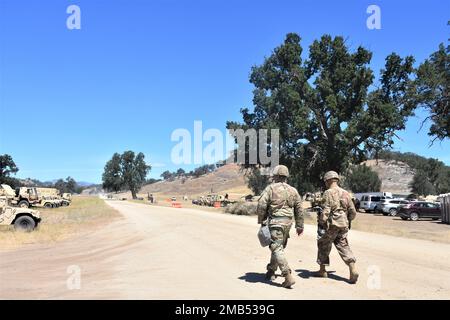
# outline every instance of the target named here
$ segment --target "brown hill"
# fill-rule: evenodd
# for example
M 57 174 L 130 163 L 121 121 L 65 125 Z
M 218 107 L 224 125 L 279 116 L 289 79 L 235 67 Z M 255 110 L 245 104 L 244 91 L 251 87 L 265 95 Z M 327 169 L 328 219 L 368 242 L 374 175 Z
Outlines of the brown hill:
M 238 165 L 234 164 L 227 164 L 208 174 L 195 178 L 176 179 L 172 181 L 161 181 L 142 187 L 139 193 L 141 196 L 149 193 L 167 195 L 180 197 L 186 195 L 191 198 L 209 193 L 228 193 L 231 198 L 237 198 L 252 192 L 247 188 L 243 172 L 241 172 Z
M 372 168 L 379 176 L 382 181 L 382 185 L 381 190 L 385 192 L 391 192 L 397 194 L 408 194 L 412 191 L 409 186 L 410 183 L 413 179 L 415 172 L 409 165 L 403 162 L 392 160 L 388 161 L 382 160 L 369 160 L 362 163 Z
M 223 194 L 228 193 L 231 199 L 238 199 L 241 197 L 252 193 L 248 187 L 243 173 L 236 164 L 228 164 L 219 168 L 215 171 L 197 178 L 176 179 L 172 181 L 162 181 L 148 185 L 143 186 L 138 194 L 141 197 L 145 197 L 149 194 L 153 194 L 159 198 L 164 197 L 170 197 L 174 196 L 180 198 L 186 195 L 191 199 L 203 195 L 210 193 L 218 193 Z M 373 160 L 362 162 L 367 165 L 377 172 L 382 182 L 382 191 L 405 195 L 410 193 L 409 183 L 411 182 L 414 176 L 414 171 L 405 163 L 397 161 Z M 121 193 L 116 196 L 131 198 L 131 193 Z

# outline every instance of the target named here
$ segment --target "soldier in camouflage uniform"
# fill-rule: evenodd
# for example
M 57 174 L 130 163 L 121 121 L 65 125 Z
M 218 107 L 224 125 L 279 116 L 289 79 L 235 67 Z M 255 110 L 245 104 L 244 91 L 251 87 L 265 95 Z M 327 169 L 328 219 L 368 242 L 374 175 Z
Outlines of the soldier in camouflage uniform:
M 272 239 L 272 242 L 269 247 L 271 251 L 271 259 L 267 267 L 266 279 L 270 280 L 274 280 L 276 271 L 279 267 L 285 280 L 282 285 L 286 288 L 290 288 L 295 282 L 292 273 L 285 256 L 284 252 L 289 236 L 293 217 L 295 217 L 295 225 L 298 236 L 303 233 L 303 218 L 302 201 L 298 191 L 286 182 L 289 175 L 288 168 L 282 165 L 274 167 L 273 176 L 273 183 L 266 187 L 258 201 L 257 214 L 258 212 L 258 223 L 263 225 L 267 223 L 269 227 Z
M 324 193 L 321 204 L 322 211 L 318 215 L 318 253 L 317 262 L 320 266 L 320 270 L 315 272 L 315 276 L 327 278 L 327 273 L 325 267 L 329 265 L 329 256 L 333 243 L 344 262 L 349 266 L 350 275 L 349 280 L 350 283 L 356 283 L 358 278 L 358 274 L 355 267 L 356 260 L 349 246 L 347 238 L 349 228 L 351 221 L 356 217 L 356 210 L 350 194 L 345 190 L 339 187 L 338 183 L 340 179 L 338 174 L 334 171 L 330 171 L 325 174 L 324 179 L 327 189 Z

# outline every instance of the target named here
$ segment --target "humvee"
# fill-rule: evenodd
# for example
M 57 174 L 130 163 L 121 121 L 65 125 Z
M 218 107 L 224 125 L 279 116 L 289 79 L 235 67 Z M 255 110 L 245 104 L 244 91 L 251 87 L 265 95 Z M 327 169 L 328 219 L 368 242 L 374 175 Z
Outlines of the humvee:
M 63 193 L 62 197 L 61 201 L 62 199 L 62 205 L 64 206 L 68 206 L 70 205 L 72 200 L 72 196 L 71 193 Z
M 40 197 L 40 199 L 38 203 L 34 204 L 34 206 L 39 207 L 51 208 L 55 208 L 59 206 L 57 202 L 49 197 Z
M 0 196 L 0 225 L 13 225 L 16 230 L 29 232 L 33 230 L 37 227 L 41 220 L 39 211 L 33 210 L 26 208 L 18 207 L 10 207 L 10 199 L 5 196 Z
M 32 187 L 21 187 L 14 190 L 8 185 L 2 183 L 1 188 L 0 195 L 7 197 L 12 205 L 21 207 L 22 208 L 28 208 L 33 205 L 39 202 L 38 194 L 36 188 Z
M 36 188 L 39 198 L 40 202 L 38 206 L 43 207 L 50 208 L 54 208 L 58 207 L 63 206 L 65 201 L 60 197 L 59 191 L 55 188 L 47 188 L 39 187 L 37 188 Z

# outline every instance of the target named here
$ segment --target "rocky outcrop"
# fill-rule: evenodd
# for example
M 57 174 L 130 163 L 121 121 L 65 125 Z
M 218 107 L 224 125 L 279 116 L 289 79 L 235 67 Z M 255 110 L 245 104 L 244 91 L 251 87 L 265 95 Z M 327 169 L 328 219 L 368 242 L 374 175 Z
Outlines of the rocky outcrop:
M 369 160 L 362 163 L 370 167 L 373 170 L 378 173 L 379 176 L 382 181 L 382 185 L 381 190 L 385 192 L 391 192 L 397 194 L 409 194 L 411 191 L 409 185 L 412 181 L 414 177 L 415 171 L 407 164 L 403 162 L 392 160 L 388 161 L 382 160 Z

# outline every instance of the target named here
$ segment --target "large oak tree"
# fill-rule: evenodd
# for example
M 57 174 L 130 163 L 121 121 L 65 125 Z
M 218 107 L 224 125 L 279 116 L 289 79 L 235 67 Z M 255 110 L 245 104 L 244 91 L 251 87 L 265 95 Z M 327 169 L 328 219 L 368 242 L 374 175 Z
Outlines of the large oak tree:
M 146 177 L 152 166 L 146 164 L 144 153 L 138 153 L 137 155 L 132 151 L 126 151 L 121 155 L 117 153 L 113 155 L 112 159 L 108 161 L 105 167 L 103 175 L 103 188 L 109 191 L 113 191 L 117 192 L 124 189 L 131 191 L 133 199 L 137 199 L 137 193 L 146 180 Z
M 19 169 L 10 155 L 6 154 L 2 155 L 0 155 L 0 184 L 7 184 L 13 187 L 14 188 L 19 186 L 20 182 L 16 179 L 11 176 L 14 175 L 19 171 Z
M 367 158 L 368 152 L 391 146 L 397 131 L 404 129 L 407 118 L 413 114 L 415 104 L 411 98 L 415 89 L 412 77 L 414 59 L 410 56 L 403 58 L 393 53 L 386 57 L 385 66 L 380 72 L 378 80 L 370 67 L 372 53 L 362 46 L 350 51 L 343 37 L 333 37 L 325 35 L 311 44 L 307 60 L 302 58 L 302 49 L 300 36 L 290 32 L 281 46 L 277 47 L 262 65 L 253 67 L 250 76 L 250 81 L 255 87 L 253 94 L 254 110 L 242 109 L 243 123 L 227 122 L 228 129 L 280 129 L 280 162 L 291 168 L 291 182 L 302 191 L 310 190 L 320 186 L 323 173 L 328 170 L 345 171 L 350 163 L 358 163 Z M 251 164 L 247 163 L 243 167 L 252 168 Z
M 427 119 L 431 119 L 431 126 L 428 134 L 433 138 L 433 143 L 436 139 L 443 140 L 450 137 L 450 60 L 450 46 L 445 47 L 442 43 L 438 50 L 430 55 L 429 59 L 425 60 L 419 67 L 417 71 L 417 75 L 418 103 L 429 111 L 430 115 Z

